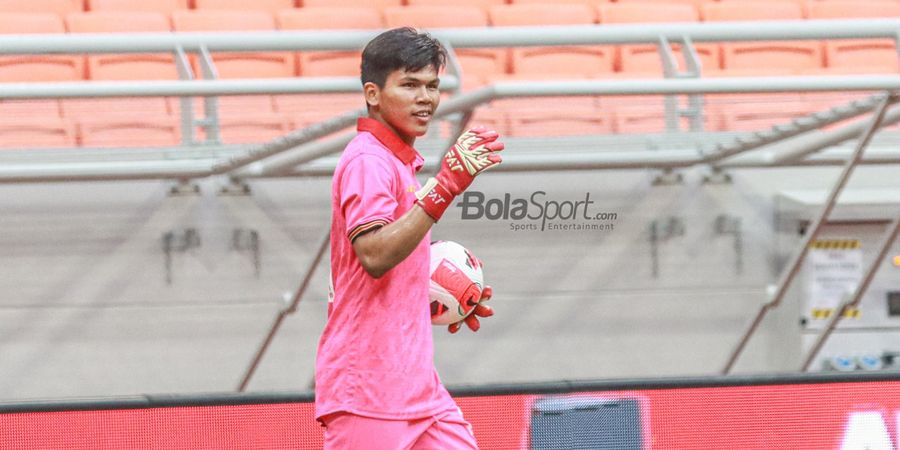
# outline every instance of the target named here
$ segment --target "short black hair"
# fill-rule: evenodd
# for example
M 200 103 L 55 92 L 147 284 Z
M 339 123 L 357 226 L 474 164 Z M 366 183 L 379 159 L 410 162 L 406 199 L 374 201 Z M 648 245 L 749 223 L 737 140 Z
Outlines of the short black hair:
M 388 75 L 395 70 L 417 71 L 432 65 L 438 72 L 445 67 L 447 60 L 447 52 L 441 43 L 425 32 L 420 32 L 410 27 L 402 27 L 386 31 L 373 38 L 366 46 L 362 53 L 361 71 L 361 81 L 364 86 L 368 82 L 372 82 L 383 88 Z

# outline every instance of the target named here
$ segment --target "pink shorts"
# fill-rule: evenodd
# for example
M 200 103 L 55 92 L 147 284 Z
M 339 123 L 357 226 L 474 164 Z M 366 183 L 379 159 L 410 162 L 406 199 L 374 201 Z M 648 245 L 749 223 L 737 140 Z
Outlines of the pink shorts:
M 324 435 L 324 450 L 353 450 L 357 449 L 378 450 L 477 450 L 478 447 L 470 424 L 463 419 L 461 412 L 456 408 L 427 418 L 411 420 L 392 420 L 371 418 L 348 413 L 336 413 L 323 418 L 326 429 Z

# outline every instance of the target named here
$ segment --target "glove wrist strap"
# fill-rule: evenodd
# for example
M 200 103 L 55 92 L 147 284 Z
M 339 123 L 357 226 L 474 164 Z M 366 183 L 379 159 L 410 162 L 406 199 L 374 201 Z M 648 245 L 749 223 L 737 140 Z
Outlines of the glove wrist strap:
M 428 179 L 423 187 L 416 192 L 417 202 L 429 216 L 437 222 L 449 206 L 455 196 L 451 194 L 448 190 L 437 181 L 434 177 Z

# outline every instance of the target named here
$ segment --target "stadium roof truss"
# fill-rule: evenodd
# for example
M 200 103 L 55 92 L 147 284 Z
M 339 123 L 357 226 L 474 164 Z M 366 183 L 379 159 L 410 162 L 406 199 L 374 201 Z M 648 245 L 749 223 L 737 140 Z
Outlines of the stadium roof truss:
M 451 48 L 619 44 L 656 44 L 660 50 L 665 78 L 596 80 L 507 81 L 452 96 L 443 102 L 434 117 L 454 123 L 453 137 L 463 129 L 475 109 L 497 99 L 528 97 L 666 95 L 666 133 L 649 135 L 607 135 L 552 138 L 557 152 L 550 156 L 537 150 L 546 147 L 547 138 L 508 138 L 507 145 L 517 151 L 498 170 L 517 171 L 622 169 L 673 169 L 704 166 L 714 169 L 806 165 L 844 165 L 853 149 L 831 148 L 864 133 L 868 123 L 856 121 L 837 128 L 822 128 L 885 108 L 878 124 L 882 127 L 900 121 L 900 108 L 889 107 L 897 101 L 891 93 L 900 90 L 900 75 L 795 76 L 704 78 L 692 44 L 700 42 L 883 38 L 898 39 L 900 20 L 870 20 L 800 21 L 449 29 L 432 32 Z M 355 133 L 331 135 L 351 127 L 364 110 L 351 111 L 258 145 L 218 145 L 216 96 L 338 92 L 359 92 L 357 77 L 258 79 L 218 79 L 209 53 L 220 51 L 344 50 L 361 48 L 378 31 L 298 31 L 290 32 L 206 33 L 152 33 L 117 36 L 96 34 L 46 35 L 13 35 L 0 37 L 0 54 L 135 53 L 173 52 L 183 80 L 102 82 L 0 83 L 0 100 L 22 99 L 180 96 L 184 145 L 172 148 L 118 149 L 25 149 L 0 153 L 0 183 L 105 180 L 154 179 L 186 180 L 221 175 L 236 181 L 251 178 L 330 175 L 339 152 Z M 830 92 L 870 95 L 763 130 L 744 133 L 702 131 L 703 94 Z M 900 164 L 900 151 L 883 145 L 870 150 L 860 164 Z M 455 93 L 463 77 L 452 50 L 450 68 L 441 85 Z M 687 49 L 687 72 L 677 73 L 669 42 L 678 42 Z M 205 97 L 206 120 L 194 120 L 191 97 Z M 200 55 L 203 78 L 196 80 L 186 59 L 191 52 Z M 421 150 L 438 152 L 449 144 L 445 139 L 420 140 Z M 197 124 L 204 127 L 214 143 L 196 143 L 191 132 Z M 689 108 L 679 110 L 675 97 L 688 95 Z M 689 118 L 690 130 L 678 130 L 680 116 Z

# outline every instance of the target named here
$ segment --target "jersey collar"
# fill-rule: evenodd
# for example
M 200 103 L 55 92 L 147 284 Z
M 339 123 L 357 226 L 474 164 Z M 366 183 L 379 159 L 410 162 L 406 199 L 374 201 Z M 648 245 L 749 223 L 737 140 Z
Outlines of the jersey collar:
M 401 161 L 405 164 L 413 164 L 417 172 L 424 162 L 424 160 L 416 150 L 401 140 L 395 133 L 382 123 L 374 119 L 366 117 L 360 117 L 357 123 L 357 131 L 361 132 L 364 131 L 370 133 L 396 156 Z

